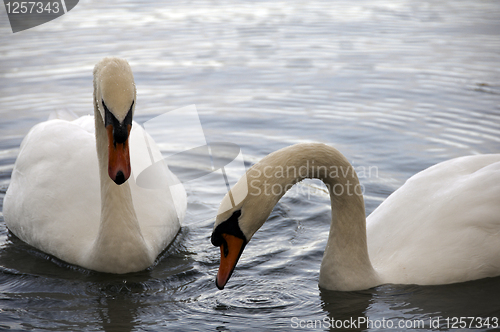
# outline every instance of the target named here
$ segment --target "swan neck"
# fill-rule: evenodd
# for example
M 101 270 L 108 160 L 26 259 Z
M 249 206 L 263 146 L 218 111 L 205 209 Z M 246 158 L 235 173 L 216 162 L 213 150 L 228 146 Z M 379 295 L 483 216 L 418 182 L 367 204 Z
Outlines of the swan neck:
M 266 220 L 277 202 L 294 184 L 308 178 L 314 178 L 322 180 L 328 188 L 332 208 L 330 232 L 322 263 L 320 275 L 320 286 L 327 285 L 331 289 L 366 289 L 377 284 L 378 278 L 372 266 L 368 255 L 366 229 L 366 219 L 362 189 L 355 170 L 345 157 L 337 150 L 323 144 L 302 144 L 280 150 L 267 156 L 260 162 L 250 169 L 247 175 L 249 179 L 249 195 L 260 195 L 261 199 L 252 209 L 265 209 L 267 215 L 262 223 Z M 253 234 L 261 225 L 254 225 L 254 229 L 244 229 L 247 225 L 241 225 L 243 230 L 248 234 Z
M 119 186 L 109 177 L 108 170 L 108 140 L 107 135 L 102 118 L 97 110 L 95 114 L 96 129 L 95 127 L 96 139 L 96 145 L 98 156 L 101 194 L 101 224 L 105 224 L 120 218 L 124 222 L 130 222 L 135 224 L 139 227 L 136 214 L 133 205 L 132 196 L 129 182 L 127 181 Z
M 108 138 L 102 117 L 97 107 L 95 97 L 94 97 L 96 146 L 98 157 L 100 181 L 101 211 L 101 217 L 98 236 L 92 248 L 92 260 L 101 267 L 94 267 L 104 271 L 111 268 L 110 272 L 119 273 L 123 270 L 130 269 L 140 270 L 151 264 L 151 259 L 148 255 L 147 247 L 142 234 L 133 204 L 129 180 L 119 186 L 112 181 L 108 174 Z M 131 250 L 138 255 L 135 261 L 129 256 L 127 259 L 127 253 L 131 256 Z M 137 268 L 125 265 L 137 264 Z
M 270 214 L 274 207 L 284 194 L 297 183 L 307 178 L 312 179 L 319 179 L 324 182 L 329 192 L 332 206 L 335 213 L 332 213 L 332 229 L 338 229 L 342 231 L 353 229 L 360 233 L 358 237 L 366 239 L 364 203 L 361 186 L 354 168 L 338 150 L 323 144 L 302 144 L 289 147 L 268 155 L 250 169 L 247 174 L 248 188 L 248 201 L 258 201 L 259 210 Z

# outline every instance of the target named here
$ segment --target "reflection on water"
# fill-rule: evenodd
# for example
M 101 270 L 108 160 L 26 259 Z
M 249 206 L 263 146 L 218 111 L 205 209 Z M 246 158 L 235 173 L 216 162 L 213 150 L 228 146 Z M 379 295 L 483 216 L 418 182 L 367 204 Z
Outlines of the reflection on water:
M 360 179 L 364 188 L 368 214 L 411 175 L 439 161 L 468 154 L 500 152 L 500 52 L 500 5 L 496 2 L 442 1 L 438 2 L 402 1 L 245 1 L 235 2 L 203 0 L 173 3 L 82 0 L 70 13 L 39 27 L 12 35 L 7 20 L 0 20 L 0 211 L 21 140 L 34 124 L 46 119 L 52 110 L 71 110 L 82 116 L 92 112 L 92 67 L 104 56 L 113 55 L 127 58 L 133 67 L 138 93 L 136 119 L 140 124 L 164 112 L 196 103 L 207 142 L 229 142 L 239 145 L 247 167 L 267 154 L 295 142 L 320 141 L 336 146 L 355 166 L 376 167 L 378 174 Z M 180 234 L 150 270 L 120 276 L 97 273 L 65 264 L 28 246 L 7 232 L 4 223 L 0 223 L 0 328 L 70 331 L 203 330 L 237 331 L 254 329 L 282 331 L 292 329 L 292 319 L 316 320 L 358 317 L 374 320 L 423 319 L 462 316 L 499 317 L 499 278 L 445 286 L 384 285 L 367 291 L 342 293 L 320 290 L 316 284 L 330 221 L 330 201 L 317 182 L 308 182 L 282 199 L 269 219 L 247 247 L 227 288 L 219 292 L 214 285 L 219 253 L 208 241 L 220 199 L 216 177 L 207 176 L 186 182 L 189 200 L 188 214 Z M 158 141 L 168 155 L 172 147 L 168 133 L 158 128 Z M 189 179 L 200 171 L 179 162 L 175 169 Z M 182 134 L 189 138 L 191 127 L 182 128 Z M 236 175 L 228 171 L 229 180 L 234 182 Z

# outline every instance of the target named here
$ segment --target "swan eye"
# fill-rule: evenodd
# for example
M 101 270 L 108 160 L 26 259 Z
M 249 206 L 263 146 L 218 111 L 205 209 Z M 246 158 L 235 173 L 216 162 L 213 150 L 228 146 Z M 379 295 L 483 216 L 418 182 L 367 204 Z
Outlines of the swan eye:
M 245 236 L 241 230 L 239 226 L 238 220 L 241 215 L 241 210 L 236 210 L 231 216 L 231 217 L 221 223 L 217 226 L 213 232 L 211 237 L 211 241 L 214 246 L 219 246 L 224 245 L 224 251 L 227 251 L 227 245 L 225 240 L 222 235 L 225 234 L 229 234 L 244 240 L 244 244 L 248 242 Z

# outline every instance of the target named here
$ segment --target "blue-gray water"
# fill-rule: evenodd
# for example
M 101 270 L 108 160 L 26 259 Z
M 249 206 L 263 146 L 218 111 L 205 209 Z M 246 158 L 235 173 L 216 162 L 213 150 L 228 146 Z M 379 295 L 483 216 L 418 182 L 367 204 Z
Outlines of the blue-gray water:
M 13 35 L 3 6 L 0 10 L 0 211 L 20 142 L 31 126 L 46 119 L 52 110 L 71 110 L 80 115 L 92 113 L 92 68 L 102 57 L 112 55 L 128 59 L 133 68 L 138 92 L 136 119 L 142 122 L 164 112 L 195 103 L 208 141 L 232 141 L 240 146 L 248 166 L 278 148 L 298 142 L 316 141 L 330 144 L 342 151 L 355 166 L 375 166 L 378 172 L 362 178 L 368 214 L 411 175 L 440 161 L 463 155 L 500 152 L 500 4 L 496 1 L 235 1 L 184 1 L 171 3 L 82 0 L 73 10 L 52 22 Z M 440 329 L 446 329 L 446 317 L 500 317 L 500 278 L 494 278 L 447 286 L 386 285 L 362 292 L 324 292 L 317 287 L 319 268 L 329 228 L 329 200 L 316 181 L 305 184 L 282 199 L 267 222 L 248 245 L 226 289 L 218 291 L 213 283 L 218 266 L 219 250 L 210 244 L 209 238 L 220 198 L 211 191 L 215 184 L 208 180 L 187 183 L 189 211 L 179 236 L 150 270 L 127 275 L 107 275 L 69 266 L 34 249 L 9 234 L 0 214 L 0 329 L 72 331 L 202 331 L 289 330 L 306 321 L 365 317 L 374 321 L 389 320 L 393 322 L 421 320 L 431 329 L 430 320 L 440 319 Z M 317 330 L 329 330 L 325 325 L 317 325 Z

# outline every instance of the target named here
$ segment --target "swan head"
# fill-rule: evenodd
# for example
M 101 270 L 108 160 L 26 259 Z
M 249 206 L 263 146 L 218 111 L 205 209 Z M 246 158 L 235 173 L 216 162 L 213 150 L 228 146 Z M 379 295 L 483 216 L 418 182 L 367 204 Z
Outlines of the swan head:
M 236 209 L 226 220 L 216 220 L 216 225 L 211 237 L 211 241 L 214 246 L 219 246 L 221 252 L 219 269 L 215 281 L 217 288 L 222 290 L 231 276 L 238 261 L 248 241 L 246 236 L 243 233 L 239 224 L 239 219 L 241 216 L 241 209 Z
M 249 169 L 245 176 L 242 177 L 225 196 L 221 202 L 211 237 L 211 241 L 214 246 L 220 247 L 220 264 L 216 279 L 216 286 L 222 290 L 231 276 L 242 253 L 246 245 L 258 229 L 264 224 L 280 197 L 273 195 L 266 195 L 261 189 L 268 179 L 265 178 L 261 168 L 265 163 L 260 162 Z M 238 204 L 234 204 L 234 197 L 244 197 Z
M 128 139 L 131 131 L 133 114 L 135 109 L 136 91 L 134 80 L 131 68 L 127 61 L 122 59 L 112 57 L 108 57 L 101 60 L 94 68 L 94 102 L 98 111 L 95 117 L 100 116 L 107 132 L 108 158 L 108 172 L 109 176 L 115 183 L 119 185 L 125 182 L 131 174 L 131 170 Z

